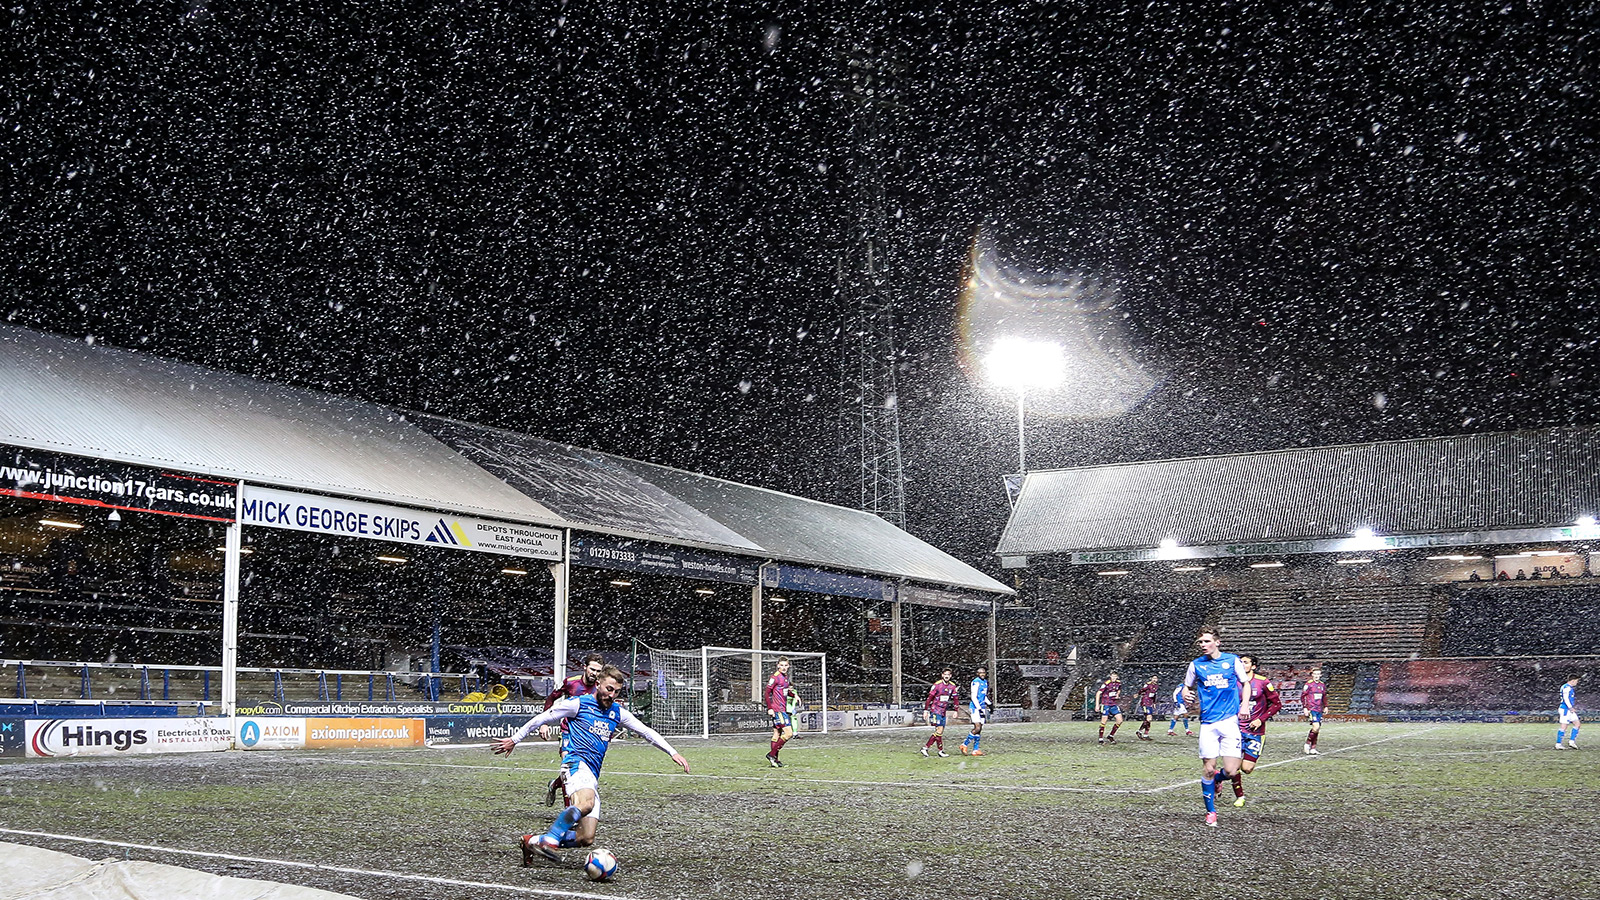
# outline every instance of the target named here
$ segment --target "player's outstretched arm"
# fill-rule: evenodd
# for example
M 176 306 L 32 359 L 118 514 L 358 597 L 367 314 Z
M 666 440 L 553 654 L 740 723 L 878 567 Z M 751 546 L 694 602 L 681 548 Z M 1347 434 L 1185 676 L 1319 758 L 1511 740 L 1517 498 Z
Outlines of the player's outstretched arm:
M 575 716 L 579 710 L 578 698 L 569 698 L 558 703 L 527 722 L 512 736 L 494 742 L 490 745 L 493 753 L 497 755 L 508 755 L 513 752 L 517 744 L 524 740 L 535 730 L 550 723 Z

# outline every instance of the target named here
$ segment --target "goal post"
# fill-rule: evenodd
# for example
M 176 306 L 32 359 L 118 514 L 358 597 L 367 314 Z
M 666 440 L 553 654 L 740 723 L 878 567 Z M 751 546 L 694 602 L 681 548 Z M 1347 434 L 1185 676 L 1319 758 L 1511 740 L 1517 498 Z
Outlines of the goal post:
M 790 662 L 789 678 L 794 692 L 795 729 L 826 733 L 828 703 L 826 657 L 825 653 L 711 646 L 679 650 L 650 647 L 640 642 L 653 674 L 650 723 L 661 734 L 677 736 L 702 736 L 761 732 L 770 728 L 770 718 L 759 698 L 780 657 Z

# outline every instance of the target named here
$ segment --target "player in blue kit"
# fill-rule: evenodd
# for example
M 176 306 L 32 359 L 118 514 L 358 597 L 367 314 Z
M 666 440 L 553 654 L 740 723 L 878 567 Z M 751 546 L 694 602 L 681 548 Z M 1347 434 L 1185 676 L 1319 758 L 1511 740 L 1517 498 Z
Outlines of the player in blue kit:
M 1556 749 L 1563 749 L 1563 737 L 1566 726 L 1571 724 L 1571 735 L 1565 746 L 1568 749 L 1578 749 L 1577 742 L 1580 724 L 1575 695 L 1575 689 L 1581 677 L 1574 675 L 1561 686 L 1558 710 L 1558 728 L 1556 736 Z
M 1175 737 L 1178 720 L 1182 719 L 1186 736 L 1196 736 L 1190 727 L 1191 721 L 1184 696 L 1185 688 L 1181 683 L 1173 691 L 1172 699 L 1171 720 L 1169 724 L 1168 737 Z
M 1202 794 L 1207 811 L 1206 826 L 1217 827 L 1215 796 L 1218 784 L 1229 781 L 1239 770 L 1242 758 L 1240 729 L 1237 716 L 1248 698 L 1245 693 L 1250 677 L 1243 662 L 1235 655 L 1221 652 L 1217 633 L 1212 628 L 1199 632 L 1197 643 L 1203 654 L 1190 664 L 1183 683 L 1185 700 L 1198 703 L 1200 723 L 1199 754 L 1203 761 Z
M 554 861 L 560 858 L 560 850 L 572 846 L 587 847 L 593 844 L 600 810 L 598 779 L 609 744 L 618 729 L 627 727 L 664 752 L 687 773 L 690 765 L 667 741 L 615 701 L 625 682 L 626 676 L 614 666 L 604 666 L 591 694 L 561 700 L 522 726 L 515 735 L 491 744 L 494 754 L 508 755 L 538 727 L 562 720 L 570 720 L 563 751 L 562 767 L 571 804 L 563 809 L 545 834 L 522 836 L 523 866 L 531 865 L 534 852 Z
M 972 732 L 962 741 L 961 752 L 965 755 L 983 756 L 984 752 L 980 748 L 981 732 L 992 704 L 989 699 L 989 685 L 986 667 L 978 666 L 976 677 L 972 681 L 970 687 L 970 697 L 969 714 L 972 724 Z

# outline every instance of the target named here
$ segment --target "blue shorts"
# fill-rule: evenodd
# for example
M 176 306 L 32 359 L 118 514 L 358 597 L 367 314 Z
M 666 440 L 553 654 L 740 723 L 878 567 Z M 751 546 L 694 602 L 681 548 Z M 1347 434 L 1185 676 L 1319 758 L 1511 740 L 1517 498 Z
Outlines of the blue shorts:
M 938 714 L 930 712 L 928 715 L 929 723 L 935 727 L 944 727 L 946 724 L 946 714 Z
M 1152 706 L 1140 706 L 1140 712 L 1141 716 L 1151 717 L 1155 717 L 1155 708 Z
M 1323 716 L 1323 712 L 1319 711 L 1307 713 L 1308 718 L 1311 723 L 1321 723 Z
M 1247 731 L 1241 731 L 1241 750 L 1242 758 L 1253 762 L 1258 760 L 1261 754 L 1263 745 L 1263 734 L 1253 734 Z
M 787 712 L 772 712 L 773 728 L 792 728 L 793 724 L 792 715 Z
M 1102 715 L 1106 717 L 1113 717 L 1121 715 L 1120 706 L 1113 705 L 1104 707 Z

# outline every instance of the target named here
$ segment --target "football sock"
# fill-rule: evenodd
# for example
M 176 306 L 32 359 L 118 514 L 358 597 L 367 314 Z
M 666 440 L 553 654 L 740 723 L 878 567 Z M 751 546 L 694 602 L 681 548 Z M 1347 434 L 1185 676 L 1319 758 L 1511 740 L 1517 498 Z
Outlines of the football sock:
M 1188 717 L 1183 720 L 1185 731 L 1191 730 L 1190 727 L 1191 721 Z
M 576 834 L 575 829 L 569 829 L 560 836 L 559 843 L 564 848 L 570 847 L 574 845 L 576 840 Z
M 1309 742 L 1312 748 L 1316 748 L 1320 732 L 1312 731 L 1309 736 Z
M 1099 727 L 1099 737 L 1105 737 L 1105 725 L 1103 722 Z
M 769 756 L 776 757 L 782 745 L 782 742 L 778 740 L 772 740 L 770 743 L 770 749 Z
M 1560 745 L 1563 741 L 1565 730 L 1564 728 L 1558 728 L 1556 735 L 1555 741 L 1557 745 Z
M 936 735 L 935 738 L 937 748 L 942 751 L 944 747 L 943 735 Z
M 1120 727 L 1120 723 L 1113 723 L 1110 734 L 1114 736 L 1117 731 Z
M 937 735 L 930 735 L 924 745 L 925 748 L 934 746 L 937 740 Z
M 1208 813 L 1216 813 L 1216 808 L 1215 800 L 1216 784 L 1214 778 L 1202 778 L 1202 793 L 1204 802 Z
M 559 813 L 547 832 L 549 836 L 560 841 L 565 834 L 573 830 L 575 826 L 582 816 L 582 812 L 577 806 L 567 806 Z
M 1243 797 L 1244 794 L 1242 773 L 1236 773 L 1231 779 L 1235 796 L 1238 797 Z
M 972 748 L 974 751 L 978 750 L 981 740 L 981 734 L 974 734 L 972 737 Z
M 1579 727 L 1575 725 L 1572 729 L 1570 738 L 1571 742 L 1576 743 L 1578 739 Z

